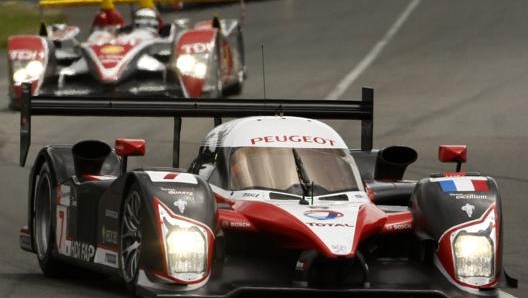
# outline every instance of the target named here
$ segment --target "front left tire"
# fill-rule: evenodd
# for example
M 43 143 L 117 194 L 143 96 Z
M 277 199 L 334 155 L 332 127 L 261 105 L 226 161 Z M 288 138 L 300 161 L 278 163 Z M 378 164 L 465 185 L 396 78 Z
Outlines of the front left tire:
M 53 202 L 57 195 L 56 191 L 57 181 L 48 162 L 44 162 L 39 172 L 35 185 L 34 201 L 33 231 L 34 247 L 37 254 L 39 264 L 44 275 L 50 277 L 60 277 L 65 275 L 68 271 L 68 266 L 58 260 L 52 255 L 55 248 L 55 241 L 53 219 L 54 217 Z

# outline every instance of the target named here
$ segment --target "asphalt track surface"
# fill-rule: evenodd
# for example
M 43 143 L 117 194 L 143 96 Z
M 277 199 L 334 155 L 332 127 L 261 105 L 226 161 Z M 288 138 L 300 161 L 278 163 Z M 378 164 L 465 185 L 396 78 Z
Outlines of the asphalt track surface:
M 503 200 L 504 264 L 509 274 L 519 279 L 519 289 L 506 291 L 520 297 L 528 297 L 528 230 L 527 215 L 528 117 L 528 66 L 528 2 L 521 0 L 474 0 L 470 1 L 394 0 L 375 1 L 367 0 L 270 0 L 247 2 L 244 28 L 249 76 L 241 98 L 283 98 L 306 99 L 320 98 L 359 99 L 362 85 L 375 88 L 374 146 L 379 148 L 390 145 L 409 145 L 418 151 L 420 159 L 408 169 L 407 178 L 414 179 L 454 167 L 437 161 L 437 147 L 441 144 L 466 144 L 469 148 L 469 160 L 463 167 L 467 170 L 480 172 L 497 178 Z M 19 168 L 19 114 L 7 110 L 7 97 L 2 90 L 0 123 L 0 297 L 126 297 L 127 293 L 119 281 L 111 279 L 51 280 L 41 276 L 35 256 L 18 249 L 18 228 L 26 222 L 27 177 L 30 165 L 39 147 L 51 143 L 73 143 L 82 139 L 101 139 L 112 143 L 116 137 L 143 138 L 147 139 L 147 155 L 129 162 L 133 165 L 170 166 L 172 123 L 170 119 L 134 118 L 130 119 L 34 117 L 33 140 L 27 166 Z M 212 127 L 212 123 L 203 119 L 184 120 L 182 166 L 187 166 L 205 133 Z M 222 5 L 204 9 L 195 9 L 163 16 L 167 21 L 175 17 L 188 17 L 194 20 L 218 15 L 222 17 L 239 17 L 238 5 Z M 350 123 L 331 122 L 345 137 L 350 147 L 358 146 L 358 128 Z M 69 10 L 75 20 L 87 25 L 93 14 L 92 10 L 84 8 Z M 5 57 L 0 57 L 0 90 L 6 89 Z

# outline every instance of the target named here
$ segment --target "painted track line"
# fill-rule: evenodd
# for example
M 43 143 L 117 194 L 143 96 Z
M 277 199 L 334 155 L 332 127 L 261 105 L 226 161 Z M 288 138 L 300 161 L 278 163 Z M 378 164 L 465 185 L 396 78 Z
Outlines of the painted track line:
M 328 100 L 338 100 L 348 88 L 370 65 L 380 54 L 385 47 L 396 34 L 419 4 L 420 4 L 421 0 L 412 0 L 384 36 L 370 51 L 364 59 L 351 70 L 325 98 Z

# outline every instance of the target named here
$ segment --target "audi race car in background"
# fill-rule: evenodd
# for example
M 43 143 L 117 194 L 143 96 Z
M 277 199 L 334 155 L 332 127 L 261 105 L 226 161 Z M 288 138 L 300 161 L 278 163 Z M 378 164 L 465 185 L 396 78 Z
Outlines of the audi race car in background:
M 134 23 L 127 26 L 108 26 L 104 28 L 93 28 L 87 40 L 81 41 L 77 39 L 81 28 L 67 24 L 42 24 L 39 35 L 23 35 L 11 36 L 8 41 L 8 70 L 10 106 L 16 109 L 20 108 L 21 84 L 31 82 L 33 94 L 45 96 L 129 96 L 145 95 L 173 97 L 202 97 L 219 98 L 226 91 L 232 94 L 240 93 L 246 76 L 242 32 L 239 21 L 235 19 L 219 19 L 215 17 L 209 20 L 201 21 L 193 25 L 186 19 L 178 19 L 153 30 L 145 30 Z M 40 8 L 59 7 L 102 4 L 101 0 L 40 0 Z M 115 4 L 136 3 L 136 0 L 113 0 Z
M 417 181 L 402 180 L 406 167 L 417 159 L 416 151 L 404 145 L 373 149 L 373 90 L 364 88 L 362 101 L 286 100 L 212 100 L 136 98 L 132 101 L 109 99 L 102 104 L 75 98 L 31 97 L 30 85 L 25 84 L 21 117 L 21 165 L 24 165 L 29 147 L 32 115 L 152 116 L 175 117 L 173 167 L 127 169 L 127 157 L 145 154 L 145 141 L 140 139 L 117 139 L 114 146 L 95 140 L 85 140 L 72 145 L 48 145 L 39 151 L 29 173 L 28 224 L 20 230 L 20 247 L 36 254 L 43 273 L 48 276 L 63 276 L 80 267 L 120 276 L 134 294 L 150 297 L 233 297 L 247 296 L 344 297 L 511 297 L 500 288 L 516 285 L 516 281 L 505 274 L 502 265 L 502 223 L 501 200 L 496 181 L 491 177 L 460 171 L 467 154 L 465 146 L 440 146 L 440 161 L 458 163 L 456 171 L 433 174 Z M 188 171 L 178 169 L 181 117 L 237 118 L 217 126 L 208 133 Z M 317 119 L 361 120 L 361 147 L 351 150 L 333 128 Z

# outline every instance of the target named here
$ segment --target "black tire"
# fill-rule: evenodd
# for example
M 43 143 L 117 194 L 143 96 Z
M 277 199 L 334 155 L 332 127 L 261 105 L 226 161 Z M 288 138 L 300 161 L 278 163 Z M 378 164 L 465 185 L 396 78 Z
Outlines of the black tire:
M 65 277 L 69 270 L 68 266 L 54 258 L 52 253 L 55 248 L 55 237 L 53 232 L 55 228 L 53 221 L 55 217 L 55 213 L 53 209 L 53 199 L 56 198 L 56 190 L 57 180 L 50 167 L 48 162 L 44 162 L 40 169 L 38 177 L 35 182 L 33 207 L 34 211 L 32 220 L 33 228 L 34 247 L 37 254 L 39 264 L 44 275 L 48 277 Z
M 134 295 L 135 295 L 137 281 L 138 277 L 142 245 L 142 207 L 144 200 L 142 193 L 137 184 L 133 183 L 131 186 L 124 200 L 121 213 L 120 232 L 120 243 L 119 250 L 121 275 L 125 283 L 128 290 Z

